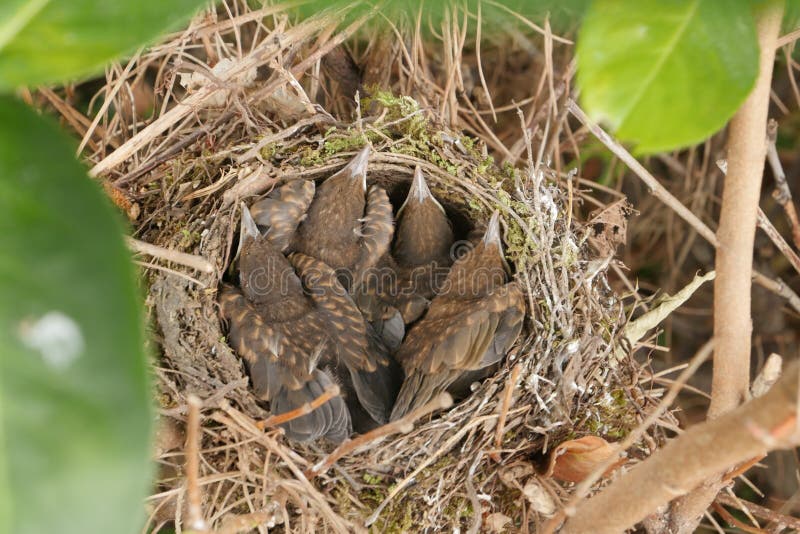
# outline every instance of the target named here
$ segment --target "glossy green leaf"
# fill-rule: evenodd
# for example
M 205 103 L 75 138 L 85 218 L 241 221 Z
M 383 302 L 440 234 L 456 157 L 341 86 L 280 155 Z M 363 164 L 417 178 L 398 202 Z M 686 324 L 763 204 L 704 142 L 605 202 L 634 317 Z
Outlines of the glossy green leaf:
M 578 38 L 578 81 L 583 105 L 592 118 L 608 123 L 621 139 L 635 143 L 639 152 L 663 151 L 702 141 L 722 127 L 741 105 L 754 84 L 758 68 L 758 50 L 751 4 L 743 1 L 721 2 L 714 0 L 643 0 L 635 2 L 621 2 L 613 0 L 595 0 L 589 8 Z
M 0 91 L 23 85 L 33 85 L 63 81 L 97 72 L 107 63 L 121 54 L 132 53 L 138 46 L 150 41 L 184 21 L 204 2 L 197 0 L 4 0 L 0 2 Z
M 11 97 L 0 95 L 0 530 L 16 534 L 67 533 L 134 533 L 141 528 L 144 500 L 151 478 L 150 458 L 151 415 L 139 292 L 130 258 L 122 240 L 123 228 L 120 218 L 97 185 L 87 177 L 85 168 L 74 159 L 74 144 L 51 122 Z

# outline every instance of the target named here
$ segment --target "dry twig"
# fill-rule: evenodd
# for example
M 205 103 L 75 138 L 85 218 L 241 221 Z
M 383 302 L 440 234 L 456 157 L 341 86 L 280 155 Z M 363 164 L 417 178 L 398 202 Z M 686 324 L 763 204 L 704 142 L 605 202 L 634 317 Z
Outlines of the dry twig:
M 412 411 L 402 418 L 377 428 L 353 439 L 346 441 L 320 462 L 313 466 L 307 474 L 309 478 L 326 471 L 340 458 L 366 445 L 384 437 L 398 433 L 408 434 L 412 429 L 414 422 L 431 413 L 452 406 L 452 397 L 446 393 L 442 393 L 426 404 Z
M 800 220 L 798 220 L 798 216 L 780 159 L 777 152 L 776 143 L 778 126 L 776 121 L 771 118 L 768 125 L 767 144 L 767 159 L 772 169 L 775 186 L 772 196 L 783 208 L 792 230 L 793 241 L 796 248 L 800 249 Z
M 186 477 L 188 501 L 189 525 L 192 530 L 204 532 L 208 530 L 208 526 L 202 515 L 201 500 L 201 492 L 198 481 L 200 456 L 199 452 L 201 439 L 200 430 L 200 408 L 202 404 L 199 398 L 190 394 L 187 398 L 189 410 L 186 438 Z
M 133 252 L 146 254 L 156 258 L 186 266 L 204 273 L 210 273 L 214 272 L 214 266 L 203 257 L 169 249 L 148 243 L 126 236 L 126 242 L 128 246 Z

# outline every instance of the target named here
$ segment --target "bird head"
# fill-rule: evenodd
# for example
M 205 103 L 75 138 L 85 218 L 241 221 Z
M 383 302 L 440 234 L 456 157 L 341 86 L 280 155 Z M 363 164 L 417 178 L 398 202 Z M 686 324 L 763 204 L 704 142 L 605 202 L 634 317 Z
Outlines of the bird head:
M 242 215 L 241 219 L 238 266 L 239 270 L 240 287 L 247 298 L 252 302 L 257 304 L 271 302 L 283 298 L 287 291 L 302 290 L 301 284 L 289 262 L 281 252 L 265 235 L 261 234 L 247 206 L 242 202 L 241 207 Z
M 503 254 L 500 227 L 500 217 L 498 212 L 494 212 L 483 236 L 474 247 L 461 257 L 453 264 L 445 284 L 447 291 L 451 298 L 470 299 L 483 297 L 505 283 L 509 269 Z
M 366 193 L 367 187 L 366 180 L 368 163 L 371 151 L 371 146 L 367 144 L 339 171 L 325 181 L 335 182 L 342 180 L 346 181 L 354 187 L 359 187 L 362 193 Z
M 406 265 L 423 265 L 435 261 L 440 262 L 444 266 L 449 266 L 451 249 L 454 237 L 450 221 L 444 209 L 431 193 L 421 169 L 417 166 L 411 187 L 404 203 L 398 211 L 395 244 L 392 251 L 399 262 Z

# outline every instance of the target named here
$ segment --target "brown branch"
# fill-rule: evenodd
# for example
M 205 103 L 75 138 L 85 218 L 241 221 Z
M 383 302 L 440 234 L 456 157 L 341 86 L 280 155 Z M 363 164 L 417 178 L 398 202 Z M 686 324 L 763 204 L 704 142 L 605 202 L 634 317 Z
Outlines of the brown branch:
M 734 409 L 749 397 L 750 362 L 752 338 L 751 298 L 752 260 L 762 177 L 767 150 L 766 133 L 775 50 L 783 9 L 783 0 L 764 3 L 757 15 L 757 27 L 760 52 L 758 76 L 755 87 L 729 124 L 727 152 L 728 159 L 717 238 L 719 242 L 715 263 L 717 274 L 714 285 L 714 336 L 717 341 L 713 361 L 712 396 L 707 416 L 712 419 Z M 669 530 L 679 533 L 693 533 L 701 518 L 725 482 L 720 479 L 721 469 L 716 473 L 707 473 L 706 485 L 671 503 L 668 514 Z M 709 443 L 725 444 L 725 449 L 732 446 L 721 440 Z M 721 447 L 709 447 L 722 455 Z
M 785 299 L 792 308 L 800 314 L 800 297 L 787 285 L 779 278 L 774 280 L 754 270 L 753 273 L 753 282 L 775 294 L 780 296 Z
M 199 477 L 200 445 L 200 410 L 202 403 L 199 398 L 194 395 L 189 395 L 187 399 L 189 410 L 185 447 L 186 455 L 186 473 L 188 504 L 189 528 L 195 531 L 200 531 L 204 532 L 208 530 L 208 526 L 202 516 L 201 499 L 201 493 L 198 481 Z
M 734 408 L 747 399 L 749 391 L 751 334 L 752 334 L 751 299 L 752 258 L 761 185 L 767 146 L 765 136 L 775 51 L 782 13 L 782 1 L 769 4 L 759 15 L 758 28 L 760 55 L 760 72 L 754 89 L 730 122 L 727 149 L 728 163 L 722 200 L 715 267 L 717 274 L 714 284 L 714 336 L 717 341 L 713 362 L 712 397 L 708 417 L 714 417 Z
M 781 205 L 790 224 L 792 229 L 793 242 L 796 248 L 800 249 L 800 221 L 798 217 L 797 211 L 792 199 L 792 194 L 787 182 L 786 176 L 779 158 L 776 147 L 777 131 L 777 122 L 771 119 L 768 124 L 767 147 L 767 159 L 772 169 L 775 186 L 772 195 L 775 200 Z
M 753 515 L 769 521 L 781 529 L 787 527 L 800 532 L 800 519 L 786 515 L 780 513 L 765 507 L 734 497 L 722 492 L 717 497 L 715 501 L 723 505 L 740 508 L 743 506 Z
M 763 230 L 775 246 L 786 258 L 795 270 L 800 274 L 800 258 L 780 234 L 763 211 L 759 207 L 757 218 L 758 227 Z
M 521 371 L 521 364 L 516 364 L 508 378 L 505 388 L 499 417 L 495 431 L 495 447 L 499 450 L 502 446 L 502 440 L 506 422 L 512 399 L 514 390 L 518 381 Z M 500 462 L 499 452 L 493 452 L 489 454 L 493 461 Z
M 338 459 L 367 444 L 387 436 L 398 433 L 406 434 L 413 429 L 413 423 L 419 419 L 437 410 L 449 408 L 453 403 L 452 397 L 446 393 L 442 393 L 426 404 L 412 411 L 400 419 L 384 425 L 343 443 L 321 461 L 306 472 L 306 476 L 310 479 L 319 474 L 328 470 Z
M 688 492 L 733 466 L 770 450 L 795 446 L 800 442 L 800 431 L 796 428 L 798 409 L 798 378 L 800 374 L 800 363 L 794 362 L 768 393 L 718 417 L 692 427 L 645 460 L 617 479 L 594 497 L 579 504 L 562 529 L 563 534 L 591 532 L 599 534 L 623 532 L 678 496 Z M 672 532 L 688 532 L 682 529 Z
M 322 394 L 310 402 L 306 403 L 296 409 L 278 415 L 274 415 L 262 421 L 256 422 L 256 427 L 262 430 L 268 427 L 273 427 L 283 424 L 301 417 L 310 413 L 324 404 L 333 398 L 339 395 L 340 391 L 339 386 L 334 384 L 324 390 Z
M 718 503 L 712 503 L 712 508 L 730 525 L 751 534 L 768 534 L 765 530 L 745 524 L 737 519 Z
M 648 171 L 619 143 L 595 123 L 591 121 L 582 109 L 574 101 L 570 100 L 566 103 L 569 111 L 597 137 L 607 148 L 624 162 L 648 187 L 651 193 L 674 211 L 690 225 L 694 230 L 715 247 L 719 246 L 717 238 L 713 231 L 661 185 L 653 175 Z M 757 271 L 753 271 L 753 281 L 768 290 L 786 299 L 793 308 L 800 314 L 800 297 L 787 286 L 780 281 L 774 280 Z

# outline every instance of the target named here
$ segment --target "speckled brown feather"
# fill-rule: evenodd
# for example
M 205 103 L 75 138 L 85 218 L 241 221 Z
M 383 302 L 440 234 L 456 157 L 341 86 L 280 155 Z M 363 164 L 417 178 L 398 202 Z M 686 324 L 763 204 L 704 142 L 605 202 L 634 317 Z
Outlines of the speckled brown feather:
M 295 179 L 275 189 L 265 198 L 254 203 L 250 208 L 251 216 L 260 227 L 267 227 L 269 239 L 279 250 L 284 251 L 289 245 L 314 196 L 315 190 L 315 183 L 309 180 Z
M 290 260 L 297 270 L 314 303 L 315 309 L 326 318 L 329 328 L 327 332 L 333 341 L 340 361 L 348 371 L 348 375 L 342 374 L 342 367 L 331 361 L 331 367 L 335 368 L 340 382 L 345 390 L 352 388 L 361 404 L 376 422 L 385 423 L 388 419 L 401 380 L 399 366 L 389 356 L 388 352 L 377 344 L 368 331 L 371 327 L 366 324 L 363 317 L 350 296 L 339 282 L 335 272 L 321 261 L 306 255 L 295 253 L 290 256 Z
M 376 363 L 367 358 L 367 341 L 364 320 L 351 298 L 338 281 L 335 272 L 328 266 L 315 258 L 299 253 L 295 253 L 289 256 L 289 260 L 297 271 L 312 300 L 321 320 L 327 321 L 330 326 L 327 334 L 334 339 L 338 347 L 338 358 L 349 368 L 371 372 L 375 370 Z
M 308 364 L 309 356 L 313 351 L 307 352 L 283 337 L 281 331 L 266 323 L 261 316 L 238 288 L 225 284 L 219 298 L 221 315 L 227 320 L 229 328 L 229 344 L 246 363 L 249 369 L 258 368 L 260 358 L 264 358 L 274 364 L 279 364 L 287 369 L 280 381 L 291 389 L 299 389 L 310 377 L 311 371 Z M 251 373 L 253 387 L 259 397 L 268 401 L 271 394 L 267 377 Z
M 388 251 L 394 232 L 392 207 L 387 194 L 382 188 L 376 185 L 372 185 L 368 188 L 366 207 L 364 216 L 361 220 L 361 231 L 362 239 L 360 256 L 354 270 L 357 277 L 364 274 L 368 270 L 378 265 L 379 261 Z M 357 278 L 360 282 L 361 278 Z
M 221 315 L 227 320 L 229 327 L 229 343 L 244 361 L 255 393 L 259 398 L 269 401 L 274 413 L 279 414 L 290 411 L 312 401 L 334 383 L 327 374 L 315 367 L 324 345 L 312 346 L 311 337 L 297 341 L 285 327 L 290 323 L 267 324 L 239 289 L 225 285 L 220 296 Z M 339 444 L 351 434 L 352 426 L 348 410 L 342 397 L 335 397 L 313 411 L 283 425 L 289 438 L 300 441 L 314 440 L 322 437 Z

